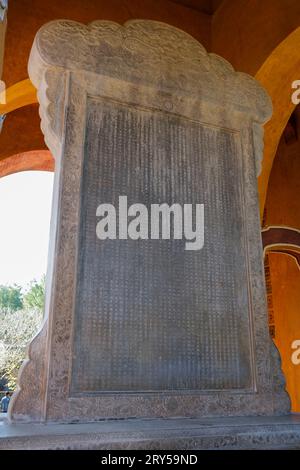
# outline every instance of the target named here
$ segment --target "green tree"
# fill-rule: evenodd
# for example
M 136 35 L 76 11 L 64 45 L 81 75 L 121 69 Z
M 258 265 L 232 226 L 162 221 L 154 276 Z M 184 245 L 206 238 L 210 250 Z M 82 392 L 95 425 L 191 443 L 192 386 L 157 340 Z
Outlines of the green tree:
M 0 286 L 0 311 L 7 312 L 14 312 L 23 309 L 23 296 L 21 291 L 21 287 L 16 285 L 11 286 Z
M 0 390 L 4 385 L 13 390 L 15 389 L 19 369 L 25 357 L 26 348 L 32 338 L 38 331 L 42 322 L 44 302 L 45 282 L 45 276 L 40 282 L 32 281 L 29 286 L 26 293 L 23 295 L 20 286 L 0 286 Z
M 29 310 L 20 310 L 7 314 L 4 312 L 0 312 L 0 383 L 5 384 L 9 389 L 14 390 L 16 385 L 17 377 L 19 369 L 25 357 L 27 346 L 40 327 L 43 315 L 41 310 L 35 309 Z
M 44 275 L 42 279 L 40 282 L 34 281 L 31 282 L 28 292 L 24 295 L 24 304 L 27 309 L 34 309 L 43 310 L 44 306 L 45 296 L 45 277 Z

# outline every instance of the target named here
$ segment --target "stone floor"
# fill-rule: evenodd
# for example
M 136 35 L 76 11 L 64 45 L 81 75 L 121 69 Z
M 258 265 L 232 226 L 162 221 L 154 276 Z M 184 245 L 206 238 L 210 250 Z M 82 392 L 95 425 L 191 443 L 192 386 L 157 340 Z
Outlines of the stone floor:
M 270 417 L 194 419 L 185 418 L 177 419 L 146 419 L 108 420 L 95 423 L 79 424 L 9 424 L 5 419 L 0 422 L 0 449 L 135 449 L 175 450 L 195 449 L 300 449 L 300 414 L 279 417 Z

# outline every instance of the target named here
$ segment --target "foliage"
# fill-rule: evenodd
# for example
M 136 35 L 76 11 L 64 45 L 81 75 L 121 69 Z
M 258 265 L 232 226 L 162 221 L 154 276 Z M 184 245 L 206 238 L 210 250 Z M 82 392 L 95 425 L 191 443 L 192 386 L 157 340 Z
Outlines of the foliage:
M 11 390 L 15 389 L 19 369 L 26 355 L 26 349 L 31 340 L 40 328 L 43 315 L 45 284 L 45 277 L 39 282 L 33 280 L 24 296 L 19 286 L 0 286 L 0 389 L 7 388 Z
M 32 281 L 32 282 L 28 291 L 24 296 L 24 302 L 25 308 L 31 308 L 38 309 L 42 310 L 44 308 L 45 288 L 45 275 L 39 283 L 36 281 Z
M 18 371 L 25 357 L 26 348 L 29 343 L 38 330 L 40 326 L 42 318 L 42 310 L 26 310 L 28 311 L 21 310 L 14 312 L 0 312 L 0 380 L 6 379 L 5 380 L 9 389 L 15 389 Z
M 12 311 L 14 312 L 23 308 L 23 298 L 21 290 L 21 287 L 15 285 L 13 286 L 0 286 L 0 311 Z

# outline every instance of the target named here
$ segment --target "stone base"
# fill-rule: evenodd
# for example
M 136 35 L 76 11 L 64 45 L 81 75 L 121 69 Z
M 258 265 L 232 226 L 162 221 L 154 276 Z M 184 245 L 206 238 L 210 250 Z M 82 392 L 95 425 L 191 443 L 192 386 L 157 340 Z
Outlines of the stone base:
M 4 421 L 0 424 L 0 450 L 33 449 L 80 449 L 103 450 L 131 449 L 176 450 L 227 449 L 300 449 L 300 415 L 289 415 L 280 417 L 223 418 L 203 419 L 136 419 L 103 421 L 96 423 L 82 424 L 10 424 Z

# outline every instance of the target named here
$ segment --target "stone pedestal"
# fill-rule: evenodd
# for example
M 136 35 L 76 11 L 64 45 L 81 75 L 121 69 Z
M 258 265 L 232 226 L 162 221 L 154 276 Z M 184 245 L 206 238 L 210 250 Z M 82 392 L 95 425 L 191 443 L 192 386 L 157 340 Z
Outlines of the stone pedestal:
M 277 417 L 261 417 L 243 418 L 239 417 L 229 418 L 195 418 L 116 420 L 84 424 L 13 424 L 0 426 L 0 450 L 33 450 L 66 450 L 70 449 L 81 450 L 225 450 L 239 450 L 243 449 L 252 450 L 281 449 L 300 450 L 300 416 L 289 416 Z
M 262 125 L 271 115 L 271 105 L 266 93 L 252 77 L 234 71 L 226 61 L 216 55 L 207 53 L 201 45 L 186 33 L 167 25 L 150 21 L 132 21 L 123 26 L 109 22 L 95 22 L 88 26 L 69 21 L 54 21 L 41 28 L 35 39 L 29 63 L 30 78 L 38 89 L 42 127 L 46 141 L 56 160 L 55 184 L 45 323 L 42 330 L 33 341 L 19 379 L 19 388 L 9 409 L 12 422 L 90 422 L 108 418 L 212 418 L 283 414 L 289 411 L 289 401 L 285 392 L 277 353 L 268 333 L 256 181 L 262 156 Z M 126 196 L 128 204 L 143 204 L 149 211 L 152 204 L 204 205 L 204 246 L 197 250 L 186 250 L 186 240 L 180 237 L 131 239 L 118 225 L 118 238 L 101 240 L 97 237 L 98 205 L 104 203 L 118 208 L 119 196 Z M 164 421 L 157 421 L 156 432 Z

